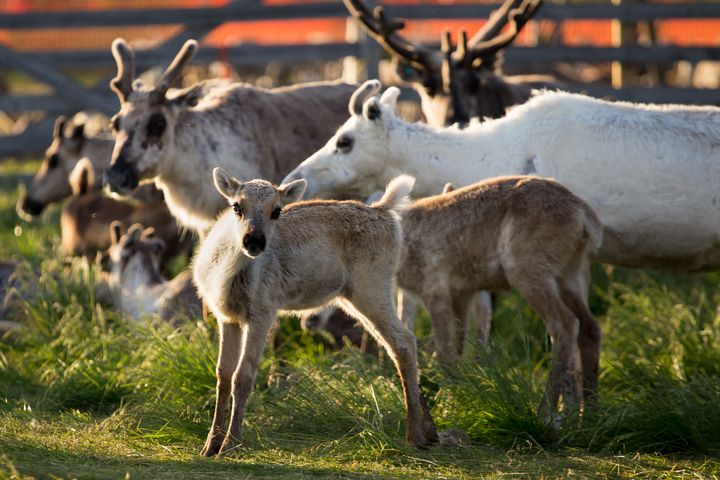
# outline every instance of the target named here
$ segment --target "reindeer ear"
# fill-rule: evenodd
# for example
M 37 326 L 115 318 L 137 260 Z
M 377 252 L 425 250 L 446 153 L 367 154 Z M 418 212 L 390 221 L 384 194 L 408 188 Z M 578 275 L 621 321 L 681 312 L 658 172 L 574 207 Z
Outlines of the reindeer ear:
M 451 183 L 449 182 L 445 184 L 442 191 L 442 194 L 445 194 L 453 191 L 456 189 L 454 185 Z
M 397 103 L 398 98 L 401 92 L 397 87 L 392 86 L 385 91 L 380 98 L 380 104 L 385 106 L 394 111 Z
M 202 97 L 204 92 L 204 84 L 199 83 L 189 87 L 176 91 L 171 94 L 166 95 L 167 101 L 176 107 L 192 107 L 196 105 Z
M 364 118 L 370 121 L 376 121 L 380 119 L 382 114 L 381 110 L 380 105 L 377 98 L 374 97 L 367 100 L 363 106 L 363 114 Z
M 75 125 L 72 132 L 71 138 L 74 140 L 81 140 L 85 138 L 84 131 L 85 125 L 86 124 L 82 123 L 81 124 Z
M 119 241 L 122 236 L 122 231 L 123 227 L 121 221 L 114 220 L 110 225 L 110 229 L 111 245 L 117 245 Z
M 219 193 L 228 199 L 232 199 L 242 184 L 236 179 L 219 167 L 215 167 L 213 171 L 213 178 L 214 184 Z
M 280 186 L 279 189 L 281 200 L 284 205 L 300 200 L 305 192 L 307 185 L 307 181 L 304 179 L 297 179 L 287 184 Z
M 349 102 L 349 111 L 351 115 L 359 115 L 362 111 L 363 104 L 365 100 L 379 92 L 382 87 L 382 85 L 380 81 L 376 79 L 366 80 L 360 87 L 359 86 L 352 95 Z
M 74 195 L 78 196 L 87 194 L 94 184 L 95 179 L 94 174 L 94 169 L 91 162 L 87 157 L 82 157 L 78 162 L 69 175 L 69 181 Z

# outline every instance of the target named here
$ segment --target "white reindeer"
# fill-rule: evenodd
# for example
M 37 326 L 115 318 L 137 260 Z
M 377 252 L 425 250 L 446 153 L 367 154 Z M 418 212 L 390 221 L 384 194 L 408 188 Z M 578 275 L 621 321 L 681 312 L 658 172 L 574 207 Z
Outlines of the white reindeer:
M 202 297 L 220 322 L 220 351 L 217 366 L 216 406 L 212 425 L 202 452 L 206 456 L 227 452 L 239 441 L 246 402 L 250 394 L 269 330 L 280 310 L 309 311 L 334 301 L 349 313 L 358 318 L 388 352 L 401 377 L 408 417 L 407 438 L 410 444 L 421 447 L 437 440 L 437 433 L 420 390 L 414 335 L 401 324 L 395 314 L 392 298 L 392 279 L 400 257 L 402 234 L 397 213 L 403 206 L 413 183 L 411 177 L 403 176 L 390 182 L 383 197 L 371 206 L 354 201 L 319 201 L 292 203 L 303 195 L 306 182 L 301 179 L 277 188 L 263 179 L 242 183 L 217 167 L 213 172 L 216 188 L 233 207 L 221 215 L 204 240 L 194 262 L 194 280 Z M 229 428 L 225 429 L 228 403 L 231 395 L 233 400 Z
M 515 107 L 503 118 L 469 126 L 465 129 L 450 128 L 438 129 L 419 124 L 408 124 L 393 114 L 399 90 L 391 87 L 379 98 L 371 98 L 364 103 L 362 114 L 353 115 L 323 147 L 287 176 L 284 183 L 303 177 L 309 182 L 305 197 L 337 193 L 367 195 L 403 171 L 416 177 L 415 193 L 419 196 L 435 194 L 448 182 L 461 186 L 498 175 L 529 174 L 555 178 L 592 207 L 604 225 L 604 241 L 595 259 L 616 265 L 696 271 L 720 268 L 720 190 L 720 108 L 670 105 L 649 105 L 602 101 L 581 95 L 557 92 L 540 93 L 524 104 Z M 374 89 L 380 86 L 378 81 L 370 81 Z

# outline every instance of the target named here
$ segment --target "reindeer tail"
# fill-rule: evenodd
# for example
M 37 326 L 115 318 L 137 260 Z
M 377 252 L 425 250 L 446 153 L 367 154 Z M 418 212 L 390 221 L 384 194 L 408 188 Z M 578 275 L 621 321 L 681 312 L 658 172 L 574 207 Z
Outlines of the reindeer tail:
M 389 182 L 383 195 L 379 200 L 369 205 L 373 208 L 381 209 L 390 211 L 399 212 L 407 208 L 410 203 L 409 194 L 412 190 L 415 182 L 415 178 L 409 175 L 400 175 Z

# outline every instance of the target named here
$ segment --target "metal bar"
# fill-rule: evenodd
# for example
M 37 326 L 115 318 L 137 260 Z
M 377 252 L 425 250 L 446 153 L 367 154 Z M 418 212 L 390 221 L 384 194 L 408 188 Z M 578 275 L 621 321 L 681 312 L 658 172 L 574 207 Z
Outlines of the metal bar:
M 52 115 L 57 115 L 63 113 L 69 113 L 70 109 L 67 104 L 55 97 L 50 95 L 36 95 L 20 96 L 2 95 L 0 98 L 0 111 L 5 112 L 11 112 L 16 113 L 28 111 L 45 111 Z
M 54 117 L 49 117 L 37 122 L 30 124 L 21 134 L 10 136 L 0 136 L 0 159 L 13 156 L 23 156 L 42 153 L 47 146 L 49 141 L 52 137 L 53 126 L 55 122 Z

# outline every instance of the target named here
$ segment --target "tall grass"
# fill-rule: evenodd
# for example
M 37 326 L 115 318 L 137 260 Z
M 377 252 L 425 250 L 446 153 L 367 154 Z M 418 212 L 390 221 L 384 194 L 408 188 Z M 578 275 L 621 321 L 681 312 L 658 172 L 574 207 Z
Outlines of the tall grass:
M 489 347 L 472 347 L 454 372 L 443 371 L 426 353 L 421 355 L 422 383 L 439 427 L 464 429 L 477 444 L 505 449 L 522 448 L 562 451 L 716 453 L 720 450 L 720 335 L 718 274 L 687 276 L 595 266 L 591 305 L 602 325 L 603 336 L 599 407 L 556 431 L 539 421 L 535 414 L 547 376 L 550 347 L 542 322 L 516 294 L 501 295 L 494 317 L 494 330 Z M 0 341 L 0 415 L 51 415 L 66 411 L 112 422 L 129 435 L 167 445 L 190 445 L 198 449 L 210 423 L 214 399 L 214 368 L 217 345 L 215 327 L 194 318 L 178 329 L 149 321 L 132 323 L 94 297 L 95 269 L 85 261 L 66 263 L 57 254 L 57 209 L 50 209 L 36 225 L 20 222 L 13 211 L 17 190 L 16 180 L 26 171 L 5 171 L 0 190 L 0 255 L 19 261 L 26 297 L 15 317 L 23 323 L 23 331 Z M 297 318 L 283 319 L 283 341 L 278 351 L 290 364 L 268 385 L 272 359 L 263 362 L 245 420 L 244 437 L 249 448 L 300 449 L 353 459 L 390 459 L 414 457 L 404 444 L 405 415 L 399 382 L 391 362 L 348 349 L 333 353 L 299 328 Z M 428 316 L 420 314 L 418 333 L 421 345 L 426 344 L 430 329 Z

